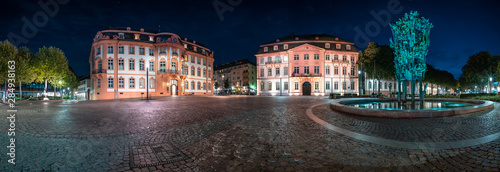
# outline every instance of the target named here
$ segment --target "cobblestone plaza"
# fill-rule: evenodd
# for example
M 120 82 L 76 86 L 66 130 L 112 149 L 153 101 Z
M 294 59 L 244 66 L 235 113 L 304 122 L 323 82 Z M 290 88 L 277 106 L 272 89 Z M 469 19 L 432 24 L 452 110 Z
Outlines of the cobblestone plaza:
M 325 97 L 271 97 L 233 96 L 211 97 L 182 96 L 160 98 L 148 101 L 141 100 L 61 101 L 26 101 L 17 104 L 16 125 L 16 165 L 8 164 L 7 146 L 9 137 L 5 133 L 0 136 L 0 142 L 2 146 L 0 160 L 0 171 L 267 171 L 330 171 L 335 170 L 350 171 L 354 170 L 365 171 L 369 170 L 438 171 L 499 171 L 500 151 L 500 103 L 495 103 L 495 109 L 473 114 L 442 118 L 412 119 L 395 119 L 362 117 L 335 112 L 329 108 L 330 100 Z M 3 131 L 8 131 L 7 111 L 0 112 Z M 0 105 L 1 109 L 8 109 L 6 105 Z

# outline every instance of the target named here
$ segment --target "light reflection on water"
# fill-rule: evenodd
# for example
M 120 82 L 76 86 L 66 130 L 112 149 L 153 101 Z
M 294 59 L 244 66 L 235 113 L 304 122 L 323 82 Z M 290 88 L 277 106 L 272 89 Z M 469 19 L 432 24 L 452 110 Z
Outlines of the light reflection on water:
M 473 106 L 473 104 L 466 103 L 460 102 L 440 102 L 428 101 L 424 101 L 423 106 L 422 108 L 419 101 L 415 101 L 415 105 L 412 105 L 411 102 L 407 102 L 407 103 L 403 105 L 399 105 L 397 101 L 393 101 L 391 102 L 370 102 L 354 104 L 346 104 L 349 106 L 359 107 L 373 109 L 394 110 L 437 110 L 441 109 L 458 108 L 462 107 Z

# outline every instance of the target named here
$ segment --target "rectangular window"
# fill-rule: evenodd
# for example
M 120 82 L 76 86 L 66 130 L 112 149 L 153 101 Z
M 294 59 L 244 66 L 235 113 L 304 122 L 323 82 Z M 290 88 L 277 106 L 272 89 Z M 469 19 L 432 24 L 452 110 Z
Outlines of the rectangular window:
M 264 77 L 264 69 L 261 69 L 260 72 L 260 77 Z
M 151 79 L 150 81 L 150 85 L 149 85 L 151 89 L 153 89 L 155 85 L 154 86 L 155 82 L 154 84 L 154 79 Z
M 128 63 L 129 66 L 128 67 L 129 70 L 135 70 L 135 60 L 129 60 Z
M 294 55 L 294 60 L 299 60 L 299 55 Z
M 113 88 L 113 78 L 108 78 L 108 88 Z
M 145 69 L 145 62 L 144 61 L 140 61 L 140 70 L 144 71 Z
M 119 53 L 122 54 L 124 53 L 124 48 L 125 47 L 121 46 L 119 48 Z
M 314 66 L 314 72 L 315 74 L 319 74 L 319 69 L 320 71 L 319 66 Z
M 261 64 L 264 64 L 264 58 L 261 58 L 260 61 Z
M 268 76 L 272 76 L 272 69 L 268 69 Z
M 124 60 L 123 59 L 119 59 L 119 70 L 123 70 L 124 68 Z
M 288 90 L 288 82 L 284 82 L 284 90 Z
M 197 60 L 197 64 L 202 64 L 200 62 L 200 58 L 196 58 Z
M 133 47 L 129 47 L 129 54 L 135 54 L 135 47 L 131 46 Z
M 135 80 L 136 79 L 132 78 L 128 80 L 130 81 L 129 82 L 130 88 L 135 88 Z
M 97 79 L 97 88 L 100 88 L 101 86 L 101 80 L 99 79 Z
M 315 81 L 315 90 L 318 90 L 319 88 L 319 82 L 317 81 Z
M 294 67 L 294 74 L 299 74 L 299 67 Z
M 351 75 L 355 75 L 355 68 L 353 66 L 351 69 L 351 74 L 350 72 Z
M 145 88 L 145 79 L 140 79 L 140 88 Z
M 314 60 L 319 60 L 319 54 L 314 54 Z
M 309 66 L 305 66 L 304 69 L 304 74 L 309 74 Z
M 108 53 L 113 53 L 113 46 L 108 46 Z
M 270 81 L 268 84 L 268 90 L 272 90 L 272 83 Z
M 295 82 L 294 84 L 294 88 L 295 90 L 299 90 L 299 86 L 298 82 Z
M 338 90 L 338 82 L 334 82 L 334 89 L 337 90 Z
M 99 48 L 101 47 L 97 48 L 97 53 L 95 54 L 100 55 L 101 53 L 101 48 Z
M 351 84 L 350 89 L 353 90 L 355 89 L 355 82 L 351 82 Z
M 152 48 L 148 49 L 150 50 L 149 54 L 150 56 L 154 56 L 154 49 L 150 49 Z
M 280 68 L 276 68 L 276 71 L 275 69 L 276 76 L 279 76 L 280 74 Z
M 334 55 L 334 60 L 338 61 L 338 55 Z
M 325 58 L 325 60 L 329 61 L 330 59 L 330 55 L 326 55 Z
M 197 71 L 197 76 L 201 76 L 201 69 L 198 68 Z
M 304 60 L 309 60 L 309 54 L 304 54 Z
M 337 75 L 338 75 L 338 67 L 334 67 L 334 74 Z
M 325 73 L 325 74 L 329 75 L 330 73 L 330 66 L 326 66 Z
M 195 57 L 193 56 L 191 56 L 191 63 L 195 63 Z
M 119 88 L 124 88 L 124 79 L 123 78 L 119 78 Z
M 287 76 L 288 74 L 288 67 L 284 67 L 284 74 L 283 75 Z
M 326 81 L 325 89 L 329 90 L 330 88 L 330 81 Z
M 113 59 L 108 59 L 108 69 L 113 69 Z
M 166 48 L 160 48 L 160 53 L 165 54 L 166 52 Z
M 202 59 L 201 59 L 203 63 L 204 67 L 206 65 L 206 61 Z
M 280 90 L 280 83 L 278 82 L 276 82 L 276 90 Z
M 343 67 L 342 70 L 342 75 L 346 75 L 346 67 Z
M 342 82 L 342 89 L 345 90 L 346 90 L 346 82 Z
M 336 44 L 336 49 L 340 49 L 341 48 L 341 44 Z
M 140 55 L 145 55 L 145 51 L 144 48 L 140 48 L 140 53 L 139 51 Z
M 187 90 L 188 90 L 188 81 L 185 81 L 184 85 L 184 89 Z
M 149 71 L 154 71 L 154 61 L 150 61 Z
M 355 63 L 355 59 L 354 56 L 351 56 L 351 63 Z
M 191 89 L 194 90 L 195 90 L 195 83 L 193 82 L 191 82 Z

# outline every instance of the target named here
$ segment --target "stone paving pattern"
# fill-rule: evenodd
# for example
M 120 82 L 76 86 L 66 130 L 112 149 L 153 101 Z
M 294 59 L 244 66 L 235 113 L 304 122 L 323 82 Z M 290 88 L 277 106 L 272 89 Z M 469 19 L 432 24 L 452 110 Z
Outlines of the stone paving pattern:
M 81 101 L 47 102 L 27 102 L 19 103 L 16 119 L 16 165 L 7 164 L 7 148 L 0 149 L 0 171 L 213 171 L 324 171 L 341 170 L 345 171 L 390 170 L 419 171 L 499 171 L 500 151 L 500 140 L 465 148 L 437 150 L 427 149 L 406 149 L 383 146 L 354 139 L 327 129 L 311 120 L 305 113 L 310 106 L 321 104 L 312 110 L 316 116 L 334 125 L 351 131 L 382 138 L 411 142 L 429 142 L 421 147 L 432 148 L 432 142 L 456 141 L 476 138 L 500 132 L 500 103 L 494 103 L 496 109 L 469 115 L 447 118 L 421 119 L 387 119 L 353 116 L 332 111 L 329 107 L 330 100 L 322 97 L 225 97 L 175 97 L 163 98 L 147 102 L 142 100 Z M 1 128 L 7 131 L 7 105 L 0 106 Z M 5 132 L 0 137 L 0 144 L 4 146 L 8 145 L 8 138 Z

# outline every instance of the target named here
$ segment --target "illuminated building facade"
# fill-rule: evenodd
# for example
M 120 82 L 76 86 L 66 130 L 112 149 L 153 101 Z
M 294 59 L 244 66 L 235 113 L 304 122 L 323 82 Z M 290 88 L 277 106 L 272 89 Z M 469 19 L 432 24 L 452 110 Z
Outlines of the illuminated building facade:
M 353 43 L 338 38 L 327 34 L 295 35 L 293 34 L 282 37 L 262 45 L 256 55 L 257 61 L 257 95 L 328 95 L 329 93 L 348 94 L 358 94 L 358 66 L 356 65 L 359 55 Z
M 133 29 L 128 27 L 126 28 L 109 28 L 105 30 L 98 31 L 94 38 L 91 50 L 89 61 L 91 68 L 91 88 L 90 98 L 94 100 L 103 99 L 113 99 L 146 97 L 146 91 L 151 96 L 194 95 L 212 95 L 212 66 L 214 61 L 213 52 L 201 44 L 187 38 L 181 37 L 173 33 L 154 31 L 146 31 L 143 29 Z

